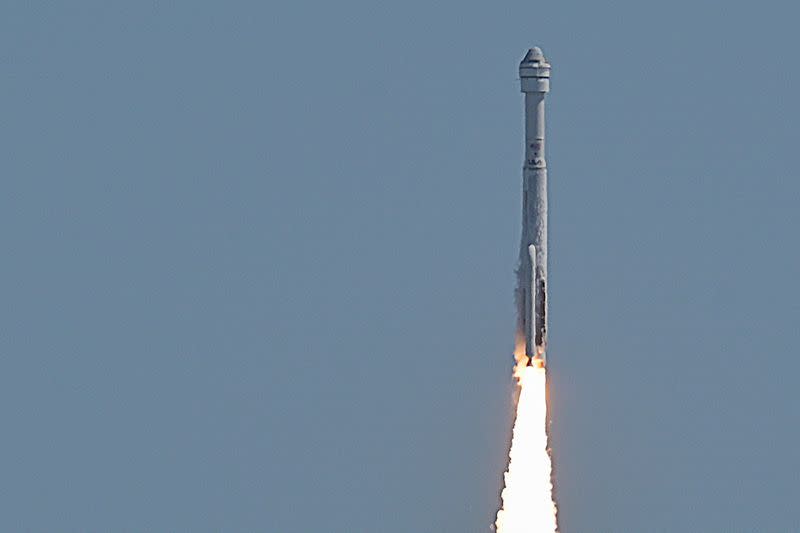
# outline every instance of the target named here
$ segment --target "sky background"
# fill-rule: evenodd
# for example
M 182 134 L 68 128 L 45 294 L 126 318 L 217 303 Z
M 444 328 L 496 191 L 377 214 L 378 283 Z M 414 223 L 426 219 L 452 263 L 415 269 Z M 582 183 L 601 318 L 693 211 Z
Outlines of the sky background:
M 550 192 L 550 372 L 559 513 L 563 533 L 800 531 L 799 303 L 798 10 L 791 2 L 476 2 L 305 2 L 117 1 L 13 2 L 0 6 L 0 247 L 0 530 L 34 532 L 487 533 L 497 510 L 511 424 L 514 271 L 520 231 L 523 113 L 516 66 L 530 45 L 541 45 L 554 66 L 548 113 Z

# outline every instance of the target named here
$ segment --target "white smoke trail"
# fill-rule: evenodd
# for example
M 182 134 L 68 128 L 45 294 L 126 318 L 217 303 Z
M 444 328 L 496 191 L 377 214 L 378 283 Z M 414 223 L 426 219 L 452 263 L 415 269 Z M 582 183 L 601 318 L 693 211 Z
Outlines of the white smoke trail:
M 551 459 L 547 447 L 546 420 L 547 416 L 546 397 L 546 371 L 542 365 L 518 367 L 519 384 L 521 388 L 509 457 L 509 465 L 504 477 L 505 487 L 502 492 L 502 508 L 498 511 L 495 525 L 497 533 L 557 533 L 556 506 L 553 500 L 551 474 L 552 470 Z

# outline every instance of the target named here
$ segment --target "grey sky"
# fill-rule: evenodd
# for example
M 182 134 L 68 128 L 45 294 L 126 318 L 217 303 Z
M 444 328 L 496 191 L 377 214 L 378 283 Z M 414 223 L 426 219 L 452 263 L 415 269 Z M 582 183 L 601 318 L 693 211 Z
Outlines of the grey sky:
M 486 533 L 496 510 L 510 427 L 514 271 L 519 239 L 522 119 L 516 66 L 529 45 L 541 45 L 554 67 L 548 114 L 550 188 L 550 354 L 558 499 L 563 533 L 800 531 L 798 390 L 799 228 L 797 10 L 790 2 L 436 2 L 197 2 L 4 2 L 0 10 L 2 93 L 0 231 L 0 531 L 167 532 Z

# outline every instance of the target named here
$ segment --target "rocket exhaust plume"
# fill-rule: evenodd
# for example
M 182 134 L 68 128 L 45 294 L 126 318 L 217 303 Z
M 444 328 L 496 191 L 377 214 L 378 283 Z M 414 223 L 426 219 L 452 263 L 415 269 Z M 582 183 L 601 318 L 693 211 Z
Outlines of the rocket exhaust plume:
M 553 498 L 552 465 L 548 448 L 546 382 L 547 302 L 547 169 L 545 159 L 545 96 L 549 91 L 550 65 L 539 48 L 531 48 L 520 64 L 521 89 L 525 96 L 525 162 L 523 168 L 523 198 L 522 237 L 516 298 L 518 310 L 515 357 L 517 361 L 514 373 L 518 380 L 520 390 L 510 452 L 508 469 L 504 477 L 505 487 L 501 493 L 502 506 L 497 515 L 495 524 L 497 533 L 557 533 L 556 505 Z
M 509 465 L 504 477 L 505 487 L 502 492 L 502 508 L 498 511 L 495 525 L 497 533 L 557 533 L 556 506 L 553 500 L 551 475 L 552 469 L 551 460 L 547 446 L 548 439 L 546 431 L 547 408 L 546 403 L 546 372 L 543 365 L 535 364 L 530 366 L 521 366 L 519 377 L 520 393 L 509 458 Z

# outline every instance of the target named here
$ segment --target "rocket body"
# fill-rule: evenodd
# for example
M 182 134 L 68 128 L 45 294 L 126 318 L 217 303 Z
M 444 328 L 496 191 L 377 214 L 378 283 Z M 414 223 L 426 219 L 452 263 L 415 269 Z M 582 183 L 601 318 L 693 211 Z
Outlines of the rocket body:
M 547 326 L 547 221 L 548 217 L 547 174 L 545 155 L 545 98 L 549 90 L 550 66 L 539 48 L 529 50 L 520 65 L 521 89 L 525 96 L 525 158 L 523 168 L 522 232 L 519 263 L 517 292 L 518 320 L 517 334 L 518 344 L 524 343 L 526 355 L 531 362 L 535 358 L 546 362 Z

